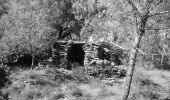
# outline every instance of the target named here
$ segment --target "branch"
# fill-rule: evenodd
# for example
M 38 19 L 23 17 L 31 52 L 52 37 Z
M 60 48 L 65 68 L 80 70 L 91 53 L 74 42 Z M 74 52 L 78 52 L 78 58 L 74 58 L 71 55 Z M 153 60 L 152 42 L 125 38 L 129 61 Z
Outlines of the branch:
M 170 28 L 166 27 L 168 28 L 143 28 L 146 30 L 170 30 Z
M 127 50 L 129 50 L 125 48 L 116 44 L 112 42 L 108 42 L 111 43 L 113 45 L 114 45 L 120 48 L 120 49 Z
M 136 48 L 140 53 L 144 55 L 149 55 L 147 54 L 138 48 Z
M 163 14 L 170 13 L 169 9 L 168 11 L 159 12 L 149 15 L 149 17 L 153 17 L 154 16 Z
M 132 8 L 135 12 L 134 11 L 135 16 L 137 14 L 140 18 L 141 16 L 141 15 L 138 10 L 134 3 L 133 4 L 132 0 L 124 0 L 126 1 L 130 4 Z
M 86 42 L 78 41 L 70 41 L 74 44 L 82 44 L 82 45 L 86 44 Z M 67 44 L 69 41 L 56 41 L 59 43 Z

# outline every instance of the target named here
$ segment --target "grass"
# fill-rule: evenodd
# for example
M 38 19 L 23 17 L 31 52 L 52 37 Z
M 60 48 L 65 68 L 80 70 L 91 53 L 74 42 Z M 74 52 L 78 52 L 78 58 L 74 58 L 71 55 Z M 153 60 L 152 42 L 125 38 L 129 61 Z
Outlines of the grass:
M 27 88 L 29 89 L 25 89 L 24 92 L 23 90 L 19 96 L 18 100 L 34 100 L 41 99 L 43 97 L 43 93 L 40 92 L 42 91 L 36 88 L 34 89 L 35 88 L 30 89 L 32 88 Z
M 135 72 L 134 75 L 132 86 L 131 92 L 131 96 L 130 96 L 129 100 L 167 100 L 165 99 L 169 100 L 170 90 L 169 92 L 170 86 L 169 82 L 170 78 L 170 75 L 169 71 L 163 70 L 154 69 L 152 70 L 145 70 L 144 68 L 138 67 L 137 67 Z
M 82 83 L 87 84 L 91 82 L 91 78 L 89 77 L 85 71 L 85 69 L 81 67 L 77 68 L 72 70 L 74 71 L 72 71 L 71 76 L 75 79 L 77 83 Z
M 12 81 L 12 85 L 7 89 L 10 96 L 10 100 L 56 100 L 60 99 L 71 100 L 120 100 L 122 96 L 123 90 L 123 79 L 117 79 L 112 82 L 112 85 L 108 85 L 105 81 L 103 81 L 89 77 L 85 72 L 83 68 L 75 68 L 71 71 L 65 71 L 64 73 L 62 69 L 52 69 L 37 71 L 33 71 L 31 72 L 26 70 L 21 72 L 14 73 L 9 77 Z M 131 91 L 129 98 L 129 100 L 169 100 L 170 98 L 170 75 L 169 71 L 163 70 L 154 69 L 152 70 L 147 70 L 141 67 L 136 67 L 133 79 Z

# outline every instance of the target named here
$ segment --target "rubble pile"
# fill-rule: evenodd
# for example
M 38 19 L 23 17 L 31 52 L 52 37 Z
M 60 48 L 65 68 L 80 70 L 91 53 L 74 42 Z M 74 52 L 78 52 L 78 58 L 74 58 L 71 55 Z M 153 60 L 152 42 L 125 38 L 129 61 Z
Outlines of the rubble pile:
M 102 48 L 99 44 L 98 46 L 94 45 L 90 45 L 89 47 L 88 45 L 86 50 L 85 48 L 85 54 L 84 65 L 86 70 L 89 75 L 94 77 L 97 78 L 103 79 L 108 78 L 114 78 L 112 77 L 119 78 L 123 78 L 126 74 L 126 70 L 127 72 L 126 66 L 121 63 L 118 62 L 120 62 L 119 57 L 120 56 L 122 55 L 116 55 L 116 54 L 118 50 L 117 51 L 113 49 L 107 48 L 107 46 L 103 47 Z
M 102 60 L 98 59 L 99 60 L 94 59 L 96 60 L 92 60 L 89 65 L 90 66 L 85 66 L 86 70 L 88 74 L 88 75 L 92 76 L 96 78 L 104 79 L 107 78 L 111 78 L 115 77 L 116 78 L 120 78 L 125 77 L 127 69 L 126 68 L 124 65 L 116 65 L 112 62 L 106 60 Z

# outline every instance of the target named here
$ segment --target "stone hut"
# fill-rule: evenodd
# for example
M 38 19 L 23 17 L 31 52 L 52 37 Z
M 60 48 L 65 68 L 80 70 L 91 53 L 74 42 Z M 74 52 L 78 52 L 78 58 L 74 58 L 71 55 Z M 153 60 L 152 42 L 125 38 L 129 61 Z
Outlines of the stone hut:
M 103 60 L 105 59 L 107 60 L 111 59 L 111 55 L 115 56 L 114 58 L 114 60 L 116 56 L 116 61 L 112 61 L 115 62 L 119 62 L 118 65 L 122 64 L 121 62 L 115 54 L 116 54 L 115 52 L 110 52 L 111 50 L 111 48 L 107 47 L 102 47 L 101 43 L 95 44 L 87 44 L 86 42 L 78 41 L 59 41 L 54 44 L 52 48 L 52 57 L 56 65 L 61 66 L 59 67 L 64 67 L 68 69 L 71 69 L 74 65 L 71 64 L 76 63 L 80 65 L 81 66 L 89 66 L 90 62 L 95 59 L 99 59 Z M 115 53 L 114 54 L 110 54 L 113 53 Z M 106 49 L 108 50 L 105 50 Z

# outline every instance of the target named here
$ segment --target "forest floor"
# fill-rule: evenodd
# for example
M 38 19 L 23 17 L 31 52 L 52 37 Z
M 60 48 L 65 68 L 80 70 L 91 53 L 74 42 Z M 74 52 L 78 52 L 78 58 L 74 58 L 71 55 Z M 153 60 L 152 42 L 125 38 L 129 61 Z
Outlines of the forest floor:
M 34 70 L 31 72 L 27 69 L 24 70 L 18 69 L 11 74 L 10 77 L 12 83 L 6 90 L 9 94 L 9 96 L 10 100 L 121 100 L 122 94 L 123 94 L 124 84 L 123 84 L 125 79 L 103 80 L 96 79 L 91 77 L 86 74 L 82 68 L 77 68 L 70 71 L 62 69 L 46 68 L 48 69 L 40 70 Z M 151 70 L 147 70 L 141 67 L 136 67 L 136 68 L 133 79 L 131 91 L 129 98 L 129 100 L 170 100 L 170 73 L 169 71 L 153 69 Z

